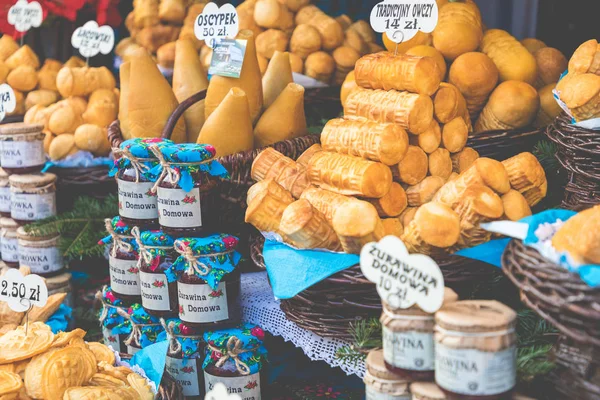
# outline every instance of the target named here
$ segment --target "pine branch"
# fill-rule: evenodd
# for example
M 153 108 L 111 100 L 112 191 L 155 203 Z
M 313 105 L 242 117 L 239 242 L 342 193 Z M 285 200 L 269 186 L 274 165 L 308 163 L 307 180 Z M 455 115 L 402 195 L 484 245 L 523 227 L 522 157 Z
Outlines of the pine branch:
M 104 227 L 104 219 L 113 217 L 118 214 L 118 199 L 116 195 L 111 195 L 102 201 L 87 197 L 81 197 L 76 200 L 72 210 L 50 218 L 27 225 L 24 229 L 33 236 L 44 236 L 56 234 L 60 234 L 59 247 L 67 260 L 80 259 L 87 257 L 102 257 L 104 253 L 104 247 L 97 245 L 98 240 L 107 234 Z
M 354 347 L 360 350 L 368 350 L 382 347 L 382 326 L 378 319 L 373 318 L 368 320 L 363 320 L 350 324 L 350 332 L 353 338 L 354 343 Z
M 559 163 L 555 156 L 558 149 L 556 144 L 550 141 L 546 140 L 540 140 L 534 147 L 533 153 L 538 159 L 540 163 L 546 172 L 554 172 L 559 169 Z
M 531 381 L 537 377 L 548 373 L 554 369 L 555 365 L 550 359 L 550 353 L 557 334 L 556 328 L 540 317 L 533 311 L 529 309 L 525 309 L 518 312 L 517 326 L 516 329 L 518 341 L 517 364 L 518 377 L 523 382 L 527 382 Z
M 364 362 L 366 358 L 366 354 L 356 350 L 353 346 L 345 346 L 340 348 L 336 351 L 335 358 L 336 359 L 347 364 L 352 364 L 356 366 L 360 363 Z

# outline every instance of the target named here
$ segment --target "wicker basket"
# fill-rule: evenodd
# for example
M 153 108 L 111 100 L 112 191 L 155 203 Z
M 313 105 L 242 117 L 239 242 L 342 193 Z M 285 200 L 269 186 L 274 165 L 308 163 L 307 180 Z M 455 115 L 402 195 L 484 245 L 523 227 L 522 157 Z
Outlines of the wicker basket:
M 507 131 L 501 130 L 488 131 L 476 134 L 469 135 L 467 146 L 477 150 L 481 157 L 486 157 L 498 160 L 504 160 L 525 151 L 532 151 L 534 147 L 542 137 L 543 130 L 526 128 Z
M 114 178 L 108 176 L 109 168 L 106 166 L 96 166 L 84 168 L 65 168 L 53 167 L 48 171 L 57 175 L 57 206 L 60 213 L 71 209 L 74 202 L 79 196 L 86 196 L 98 199 L 103 199 L 112 193 L 116 193 L 117 187 L 116 182 Z
M 163 374 L 161 382 L 157 399 L 160 400 L 184 400 L 183 392 L 181 387 L 174 378 L 173 378 L 165 371 Z
M 10 116 L 6 116 L 0 123 L 1 124 L 5 124 L 14 123 L 23 122 L 24 118 L 24 115 L 12 115 Z
M 560 163 L 567 173 L 567 182 L 562 207 L 578 211 L 600 204 L 600 131 L 585 129 L 573 126 L 569 117 L 564 113 L 555 120 L 554 124 L 550 125 L 545 132 L 546 136 L 558 146 L 557 158 Z
M 286 314 L 287 318 L 301 327 L 324 337 L 331 337 L 351 341 L 352 337 L 349 332 L 349 324 L 361 320 L 377 317 L 381 314 L 381 300 L 376 291 L 374 284 L 364 277 L 358 264 L 337 273 L 300 293 L 291 299 L 281 301 L 281 309 Z M 436 259 L 444 275 L 445 285 L 455 290 L 461 298 L 470 298 L 479 283 L 490 281 L 498 269 L 490 265 L 474 260 L 452 255 Z M 266 269 L 262 252 L 265 238 L 257 237 L 253 242 L 251 248 L 251 256 L 257 266 Z
M 562 394 L 564 399 L 573 400 L 595 400 L 600 398 L 600 348 L 591 346 L 581 346 L 564 336 L 561 336 L 553 349 L 553 358 L 556 363 L 558 368 L 552 372 L 550 376 L 551 382 L 558 393 Z
M 513 240 L 508 245 L 502 257 L 503 270 L 513 283 L 520 289 L 522 301 L 539 315 L 554 325 L 562 334 L 583 346 L 589 345 L 600 348 L 600 288 L 594 289 L 587 285 L 575 274 L 543 258 L 535 249 L 525 246 L 521 241 Z

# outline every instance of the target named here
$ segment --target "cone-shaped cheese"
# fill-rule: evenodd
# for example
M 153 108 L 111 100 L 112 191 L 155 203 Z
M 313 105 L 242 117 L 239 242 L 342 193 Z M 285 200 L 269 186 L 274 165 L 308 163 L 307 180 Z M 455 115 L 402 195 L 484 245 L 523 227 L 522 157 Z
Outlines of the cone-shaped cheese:
M 253 149 L 254 141 L 246 93 L 238 88 L 232 88 L 228 94 L 215 111 L 206 121 L 197 139 L 198 143 L 210 144 L 214 146 L 216 150 L 216 157 L 221 157 L 236 153 Z
M 261 112 L 263 103 L 262 81 L 261 74 L 256 54 L 255 37 L 252 31 L 248 30 L 242 30 L 237 34 L 237 39 L 247 40 L 246 50 L 242 67 L 241 74 L 239 79 L 220 76 L 213 76 L 209 85 L 205 102 L 205 114 L 206 120 L 212 114 L 228 93 L 231 88 L 238 87 L 244 91 L 248 97 L 250 113 L 253 123 L 257 120 Z
M 304 88 L 297 84 L 290 82 L 277 98 L 275 102 L 266 110 L 258 122 L 254 131 L 256 147 L 263 147 L 283 140 L 287 140 L 305 135 L 307 131 L 306 126 L 306 120 L 304 110 Z
M 137 49 L 131 59 L 128 104 L 129 128 L 132 137 L 159 137 L 169 117 L 178 105 L 177 100 L 168 82 L 161 73 L 146 49 Z M 185 120 L 181 117 L 173 131 L 171 139 L 178 143 L 186 142 Z
M 264 100 L 263 102 L 265 110 L 273 104 L 279 95 L 289 83 L 293 83 L 293 79 L 290 61 L 289 53 L 276 51 L 269 63 L 266 71 L 262 79 L 263 95 Z
M 180 103 L 190 97 L 194 94 L 208 87 L 208 81 L 206 73 L 202 66 L 193 42 L 188 39 L 176 41 L 176 48 L 175 61 L 173 75 L 173 90 L 177 99 Z M 203 99 L 186 110 L 183 117 L 186 123 L 187 141 L 191 143 L 196 142 L 199 133 L 205 121 L 204 116 L 204 106 L 205 102 Z

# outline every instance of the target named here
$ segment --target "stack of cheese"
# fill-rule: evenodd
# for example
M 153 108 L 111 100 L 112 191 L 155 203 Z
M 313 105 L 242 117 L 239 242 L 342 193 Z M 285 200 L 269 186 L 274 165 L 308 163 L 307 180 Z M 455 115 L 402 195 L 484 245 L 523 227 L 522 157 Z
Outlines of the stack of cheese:
M 363 245 L 389 234 L 401 237 L 411 252 L 434 254 L 482 243 L 490 239 L 492 235 L 478 227 L 481 222 L 504 218 L 517 220 L 531 213 L 530 207 L 538 203 L 546 194 L 547 186 L 544 170 L 532 154 L 524 153 L 502 162 L 480 157 L 474 150 L 465 147 L 468 116 L 464 110 L 460 94 L 453 90 L 444 95 L 443 109 L 452 116 L 441 128 L 433 116 L 441 113 L 429 96 L 439 88 L 440 78 L 437 65 L 430 58 L 382 53 L 363 57 L 357 64 L 356 79 L 360 86 L 346 98 L 345 118 L 328 121 L 321 135 L 321 146 L 314 145 L 295 162 L 272 149 L 264 150 L 255 160 L 252 169 L 252 178 L 258 181 L 248 192 L 246 220 L 260 230 L 277 232 L 289 243 L 300 248 L 322 248 L 358 254 Z M 422 146 L 433 141 L 426 136 L 437 137 L 436 143 L 424 151 Z
M 107 136 L 107 126 L 116 119 L 118 107 L 119 92 L 116 88 L 115 78 L 106 67 L 94 68 L 86 67 L 82 61 L 82 65 L 75 66 L 65 65 L 56 71 L 54 83 L 57 95 L 49 102 L 33 104 L 27 111 L 24 119 L 25 123 L 39 124 L 43 125 L 46 136 L 44 144 L 44 148 L 52 160 L 60 160 L 81 150 L 90 152 L 97 156 L 107 156 L 111 151 Z
M 335 18 L 327 15 L 316 6 L 310 4 L 311 0 L 245 0 L 237 9 L 239 17 L 240 29 L 251 29 L 255 35 L 259 64 L 262 72 L 265 72 L 276 51 L 282 52 L 289 51 L 293 72 L 304 74 L 322 82 L 340 85 L 347 73 L 353 69 L 355 63 L 362 55 L 383 50 L 376 42 L 376 37 L 368 22 L 362 20 L 354 22 L 346 14 Z M 210 61 L 209 51 L 203 60 Z
M 197 16 L 201 14 L 207 1 L 196 0 L 192 1 L 184 0 L 134 0 L 133 5 L 133 10 L 126 18 L 125 24 L 130 33 L 130 37 L 121 40 L 114 50 L 124 61 L 128 61 L 135 50 L 143 47 L 156 57 L 158 64 L 167 69 L 173 69 L 175 54 L 175 41 L 179 38 L 192 40 L 198 50 L 203 46 L 203 41 L 197 40 L 194 34 L 194 23 Z
M 56 85 L 56 77 L 63 64 L 56 60 L 47 59 L 40 69 L 40 62 L 38 57 L 32 49 L 26 45 L 20 47 L 10 35 L 3 35 L 0 39 L 0 83 L 6 83 L 13 89 L 16 99 L 16 109 L 7 115 L 23 115 L 29 109 L 35 105 L 47 106 L 58 101 L 61 97 Z M 78 67 L 85 65 L 83 60 L 76 57 L 72 57 L 63 66 Z
M 569 62 L 568 69 L 568 73 L 559 83 L 556 87 L 561 100 L 566 104 L 572 114 L 577 122 L 595 118 L 600 118 L 600 46 L 596 40 L 592 39 L 582 44 L 574 53 Z
M 33 322 L 27 328 L 21 326 L 0 336 L 0 399 L 30 399 L 57 400 L 105 399 L 124 400 L 129 399 L 150 400 L 154 398 L 153 392 L 146 379 L 126 366 L 115 366 L 116 360 L 114 352 L 102 343 L 84 341 L 85 331 L 77 329 L 67 333 L 62 332 L 54 336 L 48 325 L 40 322 Z
M 495 29 L 484 30 L 478 6 L 471 0 L 449 2 L 445 0 L 438 0 L 439 14 L 437 26 L 431 34 L 419 31 L 415 37 L 398 45 L 383 35 L 384 44 L 390 53 L 432 57 L 438 63 L 440 76 L 463 95 L 475 133 L 493 130 L 510 130 L 529 126 L 542 127 L 547 125 L 561 112 L 551 93 L 561 74 L 567 67 L 567 60 L 559 50 L 548 47 L 540 40 L 529 38 L 520 42 L 506 31 Z M 346 91 L 342 91 L 342 98 L 354 85 L 354 77 L 351 72 L 345 83 Z

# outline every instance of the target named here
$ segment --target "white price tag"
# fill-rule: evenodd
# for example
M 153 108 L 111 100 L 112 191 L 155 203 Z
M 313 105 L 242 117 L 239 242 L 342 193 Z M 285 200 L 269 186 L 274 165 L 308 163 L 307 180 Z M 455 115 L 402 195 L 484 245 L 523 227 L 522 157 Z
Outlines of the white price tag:
M 82 56 L 87 58 L 96 56 L 98 53 L 109 54 L 113 48 L 114 44 L 114 32 L 112 28 L 106 25 L 100 26 L 94 21 L 88 21 L 82 26 L 77 28 L 73 33 L 71 40 L 72 46 L 78 50 Z
M 236 394 L 228 394 L 228 391 L 225 385 L 221 383 L 217 383 L 212 390 L 207 393 L 205 399 L 208 400 L 243 400 L 240 396 Z
M 18 269 L 10 268 L 0 279 L 0 301 L 5 301 L 12 310 L 18 312 L 26 312 L 32 305 L 42 307 L 46 304 L 48 297 L 48 291 L 44 279 L 38 275 L 31 274 L 24 277 Z
M 0 122 L 4 119 L 7 113 L 10 113 L 14 111 L 16 107 L 16 99 L 15 94 L 12 88 L 7 84 L 0 84 Z
M 194 27 L 195 36 L 200 40 L 205 40 L 210 46 L 209 42 L 217 38 L 234 38 L 237 34 L 239 30 L 238 14 L 234 6 L 228 3 L 219 8 L 217 4 L 211 2 L 206 5 L 202 13 L 196 19 Z
M 377 32 L 386 33 L 389 39 L 396 43 L 406 42 L 415 36 L 419 30 L 428 33 L 432 32 L 436 27 L 438 19 L 438 8 L 435 0 L 385 0 L 375 5 L 370 14 L 370 22 L 373 29 Z
M 442 306 L 444 294 L 444 279 L 440 268 L 430 257 L 420 254 L 409 254 L 403 242 L 395 236 L 387 236 L 377 243 L 373 242 L 364 246 L 360 255 L 360 264 L 363 274 L 372 282 L 376 284 L 379 296 L 393 309 L 406 309 L 416 304 L 424 311 L 428 313 L 434 313 Z
M 18 0 L 9 10 L 7 18 L 9 24 L 13 25 L 18 32 L 25 32 L 34 27 L 39 27 L 43 20 L 43 13 L 41 5 L 36 0 L 29 3 L 25 0 Z

